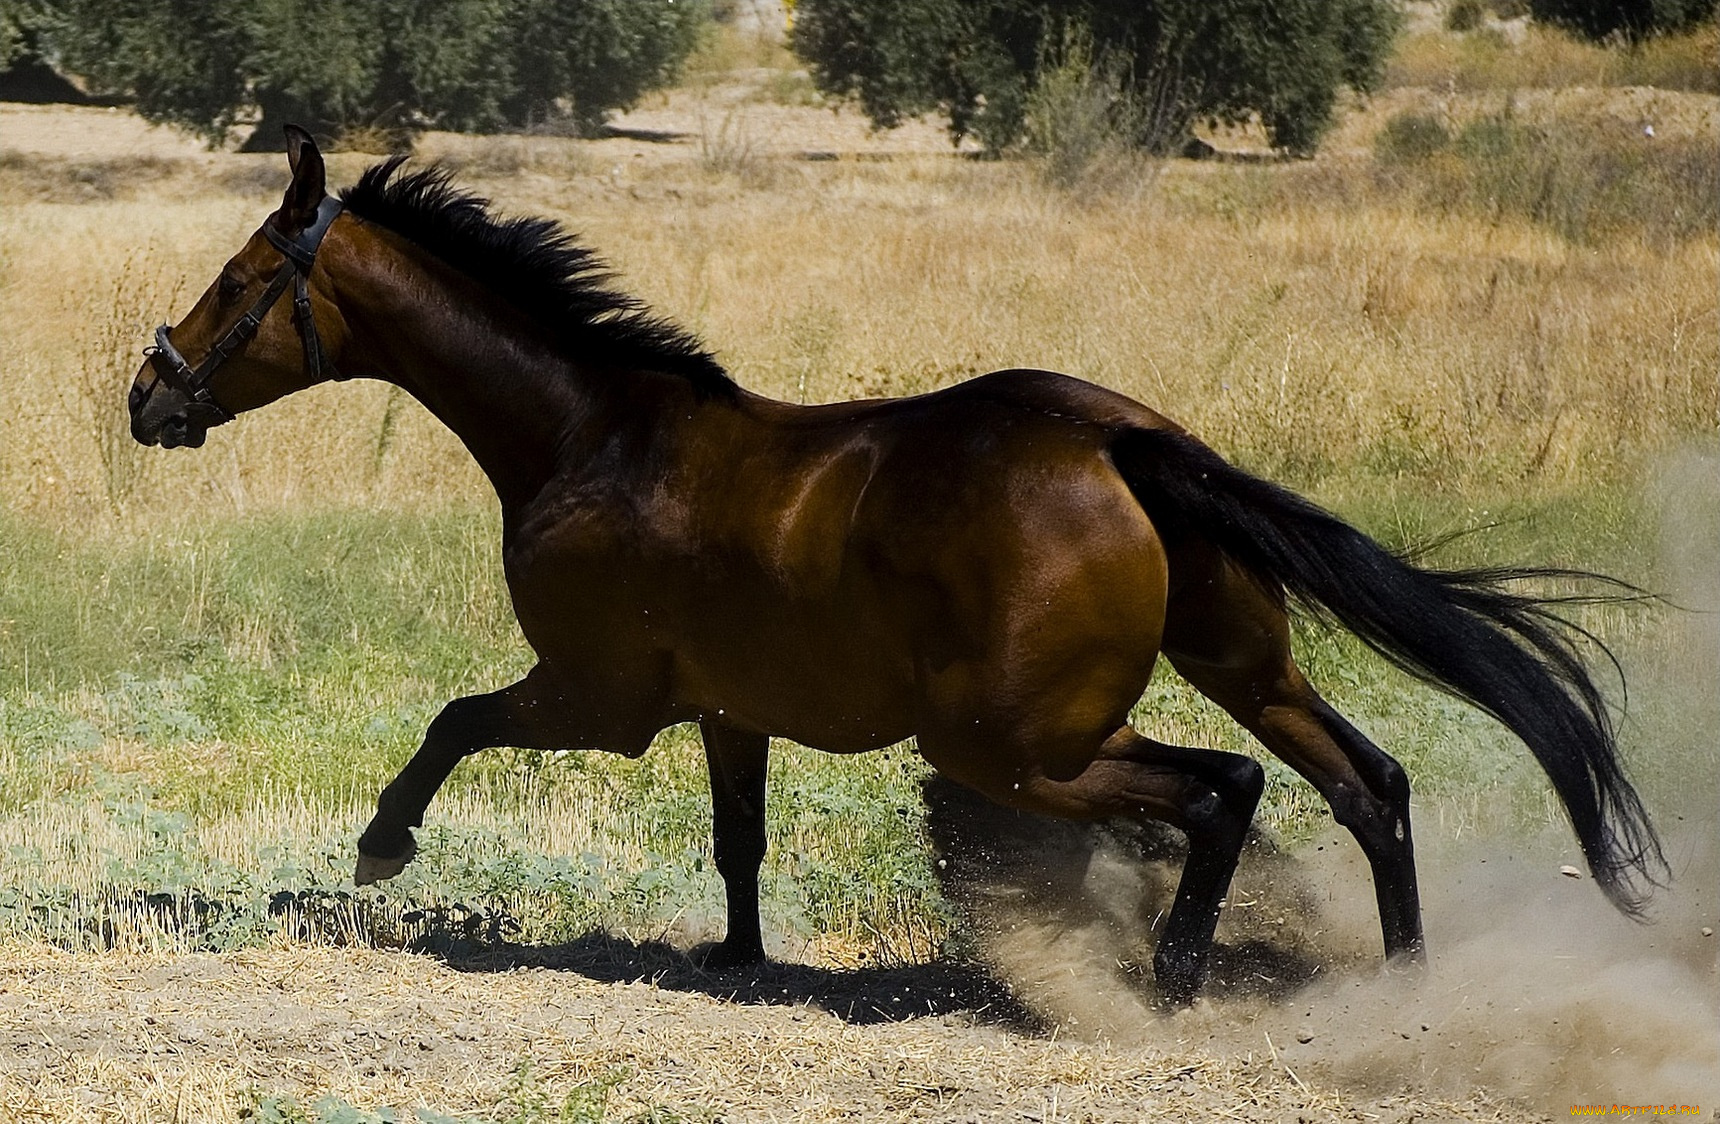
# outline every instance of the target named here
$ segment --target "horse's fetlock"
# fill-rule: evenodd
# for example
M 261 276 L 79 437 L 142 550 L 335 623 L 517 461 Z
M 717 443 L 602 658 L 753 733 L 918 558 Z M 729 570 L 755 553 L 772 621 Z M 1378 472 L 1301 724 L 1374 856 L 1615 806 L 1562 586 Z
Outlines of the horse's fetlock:
M 409 827 L 387 819 L 379 815 L 360 836 L 357 846 L 360 854 L 387 860 L 410 858 L 416 846 L 414 837 Z
M 714 864 L 720 876 L 727 882 L 733 882 L 738 879 L 756 879 L 758 871 L 765 855 L 765 848 L 761 846 L 742 851 L 726 849 L 724 853 L 715 857 Z
M 1245 808 L 1239 808 L 1219 790 L 1202 786 L 1185 804 L 1184 813 L 1185 828 L 1193 843 L 1202 843 L 1228 850 L 1240 846 L 1252 816 L 1252 804 Z

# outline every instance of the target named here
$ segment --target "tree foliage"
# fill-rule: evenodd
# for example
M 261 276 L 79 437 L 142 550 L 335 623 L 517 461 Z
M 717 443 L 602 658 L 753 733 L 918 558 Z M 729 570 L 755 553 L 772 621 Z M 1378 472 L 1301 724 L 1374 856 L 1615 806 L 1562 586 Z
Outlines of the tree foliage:
M 0 0 L 0 73 L 21 63 L 40 62 L 42 32 L 44 25 L 52 23 L 49 6 L 52 0 Z
M 583 132 L 597 127 L 609 112 L 672 80 L 679 66 L 697 44 L 709 15 L 704 0 L 244 0 L 46 0 L 52 15 L 50 38 L 61 65 L 106 89 L 131 94 L 145 117 L 186 127 L 216 142 L 241 121 L 260 113 L 268 143 L 275 143 L 273 123 L 296 121 L 328 134 L 359 126 L 408 131 L 429 127 L 484 132 L 564 117 Z
M 28 41 L 31 30 L 29 8 L 19 0 L 0 0 L 0 71 L 11 66 L 15 60 L 25 55 L 29 49 Z
M 1538 21 L 1558 26 L 1596 40 L 1602 40 L 1617 35 L 1634 42 L 1656 33 L 1680 30 L 1715 15 L 1716 0 L 1530 0 L 1529 6 L 1532 16 Z
M 1022 136 L 1029 99 L 1043 65 L 1072 37 L 1089 37 L 1106 66 L 1123 65 L 1138 100 L 1151 108 L 1152 144 L 1175 143 L 1201 118 L 1236 123 L 1258 115 L 1275 145 L 1291 151 L 1309 152 L 1331 123 L 1339 88 L 1369 89 L 1376 82 L 1400 17 L 1394 0 L 797 0 L 793 43 L 825 93 L 856 98 L 875 125 L 892 127 L 905 117 L 938 108 L 948 114 L 954 136 L 973 135 L 993 150 L 1005 148 Z

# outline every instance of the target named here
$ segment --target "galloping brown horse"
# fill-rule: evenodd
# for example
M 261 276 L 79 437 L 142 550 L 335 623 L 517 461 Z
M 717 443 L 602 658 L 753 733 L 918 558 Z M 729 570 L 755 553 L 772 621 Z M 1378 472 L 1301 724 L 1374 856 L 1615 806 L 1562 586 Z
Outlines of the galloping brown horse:
M 374 377 L 405 388 L 459 436 L 495 485 L 503 513 L 503 562 L 517 617 L 540 662 L 518 684 L 447 704 L 358 841 L 357 883 L 392 877 L 409 861 L 429 801 L 459 760 L 482 747 L 583 748 L 639 756 L 666 725 L 699 722 L 713 790 L 715 859 L 728 893 L 728 933 L 707 962 L 717 968 L 763 958 L 757 907 L 770 736 L 841 754 L 873 750 L 910 738 L 936 770 L 1004 805 L 1068 818 L 1153 817 L 1188 834 L 1189 857 L 1154 960 L 1161 993 L 1187 1003 L 1201 984 L 1220 907 L 1263 783 L 1252 758 L 1149 740 L 1126 723 L 1160 655 L 1319 790 L 1371 862 L 1387 955 L 1419 956 L 1423 944 L 1405 772 L 1318 696 L 1292 661 L 1286 605 L 1290 598 L 1335 618 L 1396 664 L 1484 709 L 1517 733 L 1549 774 L 1600 887 L 1629 913 L 1661 862 L 1655 833 L 1619 762 L 1606 708 L 1550 603 L 1509 589 L 1518 578 L 1570 575 L 1550 570 L 1441 571 L 1416 567 L 1295 494 L 1236 470 L 1165 417 L 1113 392 L 1049 371 L 1003 370 L 927 396 L 802 408 L 741 390 L 697 342 L 609 288 L 595 258 L 549 221 L 499 218 L 435 169 L 406 174 L 390 159 L 333 200 L 312 138 L 289 128 L 292 179 L 283 201 L 176 328 L 162 328 L 130 392 L 133 436 L 145 444 L 200 446 L 208 428 L 329 377 Z M 291 286 L 296 311 L 274 307 Z

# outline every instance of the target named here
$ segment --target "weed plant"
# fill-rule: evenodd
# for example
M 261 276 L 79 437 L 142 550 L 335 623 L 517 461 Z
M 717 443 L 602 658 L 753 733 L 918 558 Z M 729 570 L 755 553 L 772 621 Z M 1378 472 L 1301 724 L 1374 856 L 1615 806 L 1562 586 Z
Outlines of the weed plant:
M 1151 165 L 1149 153 L 1162 150 L 1173 138 L 1164 134 L 1169 124 L 1157 120 L 1136 87 L 1121 55 L 1095 50 L 1090 32 L 1070 30 L 1056 51 L 1040 62 L 1037 80 L 1027 99 L 1024 147 L 1040 161 L 1040 174 L 1049 185 L 1063 189 L 1102 190 L 1128 184 L 1138 189 L 1151 180 L 1140 173 Z

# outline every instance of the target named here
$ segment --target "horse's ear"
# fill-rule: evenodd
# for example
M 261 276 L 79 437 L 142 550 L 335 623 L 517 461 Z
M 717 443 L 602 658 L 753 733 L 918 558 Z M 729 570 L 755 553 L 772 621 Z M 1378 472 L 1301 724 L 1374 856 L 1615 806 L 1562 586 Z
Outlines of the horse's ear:
M 284 129 L 287 141 L 287 154 L 293 178 L 283 198 L 282 217 L 292 226 L 307 226 L 314 221 L 316 212 L 326 193 L 326 176 L 323 158 L 311 134 L 300 126 L 289 124 Z

